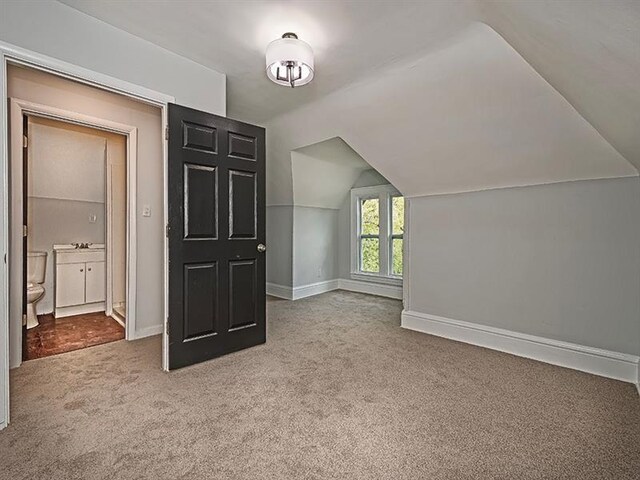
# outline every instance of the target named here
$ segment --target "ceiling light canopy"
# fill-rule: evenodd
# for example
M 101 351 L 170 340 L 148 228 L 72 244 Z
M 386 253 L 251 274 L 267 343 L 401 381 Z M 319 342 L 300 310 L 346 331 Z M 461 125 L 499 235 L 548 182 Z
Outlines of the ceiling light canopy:
M 314 58 L 312 49 L 306 42 L 299 40 L 296 34 L 288 32 L 282 35 L 282 38 L 275 40 L 268 45 L 266 52 L 266 72 L 268 77 L 277 84 L 292 87 L 306 85 L 314 78 Z

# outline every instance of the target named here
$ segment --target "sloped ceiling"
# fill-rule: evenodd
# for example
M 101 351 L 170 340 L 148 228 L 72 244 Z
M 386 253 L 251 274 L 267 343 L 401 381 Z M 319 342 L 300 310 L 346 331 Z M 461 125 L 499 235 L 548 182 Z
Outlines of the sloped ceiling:
M 599 0 L 559 1 L 540 0 L 536 1 L 499 1 L 479 1 L 479 16 L 495 30 L 555 88 L 626 158 L 640 168 L 640 1 L 634 0 L 603 1 Z
M 633 176 L 638 173 L 568 102 L 527 64 L 499 35 L 485 24 L 475 24 L 453 39 L 450 43 L 418 60 L 379 73 L 376 78 L 347 88 L 275 120 L 268 125 L 269 131 L 280 140 L 271 143 L 270 158 L 278 192 L 268 200 L 284 204 L 290 199 L 282 188 L 277 163 L 287 162 L 290 150 L 338 134 L 357 152 L 407 196 L 430 195 L 586 179 Z
M 291 150 L 339 135 L 407 195 L 422 195 L 636 174 L 622 157 L 640 167 L 640 4 L 637 0 L 597 1 L 554 1 L 452 0 L 417 2 L 336 0 L 310 1 L 258 0 L 250 2 L 151 1 L 105 2 L 98 0 L 61 0 L 72 7 L 228 75 L 228 116 L 269 125 L 269 198 L 272 203 L 292 203 Z M 309 86 L 292 90 L 272 85 L 264 75 L 263 57 L 266 44 L 286 30 L 295 30 L 316 49 L 317 76 Z M 481 34 L 476 22 L 484 22 L 500 34 L 485 26 Z
M 336 209 L 341 207 L 346 196 L 354 183 L 364 172 L 372 167 L 340 138 L 333 138 L 291 152 L 291 159 L 293 198 L 295 206 L 303 206 Z
M 213 1 L 191 0 L 170 1 L 156 0 L 107 1 L 102 0 L 61 0 L 67 5 L 227 75 L 228 83 L 228 115 L 232 118 L 261 124 L 278 115 L 315 100 L 358 79 L 375 74 L 378 68 L 410 55 L 420 54 L 467 25 L 477 16 L 474 0 L 432 0 L 421 2 L 343 0 L 217 0 Z M 265 75 L 264 54 L 268 43 L 289 31 L 295 32 L 313 47 L 316 57 L 316 75 L 313 82 L 303 88 L 287 89 L 273 84 Z

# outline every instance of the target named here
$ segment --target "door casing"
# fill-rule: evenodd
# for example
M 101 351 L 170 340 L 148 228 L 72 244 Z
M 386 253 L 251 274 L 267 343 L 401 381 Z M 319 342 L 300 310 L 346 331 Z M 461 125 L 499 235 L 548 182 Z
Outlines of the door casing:
M 126 297 L 130 307 L 130 314 L 125 326 L 125 339 L 130 340 L 135 339 L 136 271 L 136 207 L 137 131 L 136 127 L 78 113 L 22 100 L 11 98 L 10 103 L 11 122 L 10 126 L 11 134 L 10 141 L 17 143 L 23 134 L 23 125 L 17 120 L 26 116 L 46 118 L 123 135 L 126 139 L 127 177 L 127 248 Z M 25 251 L 19 259 L 15 248 L 11 246 L 11 258 L 9 264 L 11 279 L 9 297 L 11 321 L 16 323 L 18 291 L 23 289 L 24 281 L 23 275 L 18 275 L 17 270 L 18 262 L 24 264 Z M 23 190 L 11 189 L 12 215 L 9 220 L 11 238 L 16 238 L 20 235 L 22 219 L 18 222 L 16 212 L 24 209 L 23 203 L 25 194 Z M 23 185 L 19 163 L 18 152 L 12 149 L 11 160 L 11 185 Z M 10 346 L 10 369 L 19 366 L 22 356 L 15 338 Z M 111 260 L 111 251 L 109 221 L 105 217 L 106 226 L 107 266 Z M 107 276 L 111 273 L 109 266 Z M 107 289 L 110 283 L 107 279 Z M 108 201 L 105 208 L 109 208 Z
M 32 68 L 131 98 L 160 108 L 162 117 L 161 129 L 164 137 L 167 127 L 167 116 L 168 104 L 176 101 L 174 97 L 82 67 L 18 47 L 5 42 L 0 42 L 0 94 L 2 102 L 0 109 L 0 172 L 2 193 L 0 197 L 2 206 L 0 210 L 0 430 L 6 427 L 10 421 L 9 398 L 9 288 L 10 283 L 9 264 L 10 260 L 9 243 L 9 220 L 10 216 L 9 203 L 9 148 L 7 80 L 7 64 L 14 64 Z M 164 320 L 168 306 L 167 288 L 168 266 L 168 245 L 165 237 L 164 245 Z M 167 341 L 166 321 L 164 322 L 162 364 L 164 370 L 168 370 L 168 341 Z M 167 159 L 168 151 L 166 138 L 163 142 L 163 175 L 164 191 L 167 192 Z M 167 224 L 167 198 L 164 194 L 164 223 Z

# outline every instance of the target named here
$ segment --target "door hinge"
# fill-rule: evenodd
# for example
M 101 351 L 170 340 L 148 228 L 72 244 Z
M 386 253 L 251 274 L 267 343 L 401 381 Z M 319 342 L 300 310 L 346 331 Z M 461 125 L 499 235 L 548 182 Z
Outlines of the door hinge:
M 169 238 L 170 229 L 170 225 L 168 224 L 166 224 L 165 233 L 166 237 Z
M 166 334 L 169 335 L 170 331 L 170 326 L 169 317 L 167 317 L 166 324 Z
M 23 237 L 27 237 L 28 235 L 28 229 L 27 225 L 23 225 Z
M 22 316 L 22 324 L 25 325 L 26 325 L 27 321 L 27 316 L 28 315 L 24 314 Z
M 27 148 L 28 146 L 28 139 L 27 135 L 23 135 L 23 148 Z
M 167 127 L 169 126 L 165 127 L 165 140 L 168 140 L 169 138 L 169 127 Z

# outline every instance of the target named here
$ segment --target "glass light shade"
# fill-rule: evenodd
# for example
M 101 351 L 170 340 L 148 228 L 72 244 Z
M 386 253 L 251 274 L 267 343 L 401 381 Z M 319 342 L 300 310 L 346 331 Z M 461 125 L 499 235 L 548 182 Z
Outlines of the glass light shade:
M 268 45 L 266 52 L 266 72 L 268 77 L 277 84 L 285 86 L 301 86 L 307 84 L 313 79 L 314 73 L 314 59 L 313 52 L 310 46 L 305 42 L 296 38 L 287 37 L 275 40 Z M 288 78 L 282 78 L 287 76 L 287 66 L 291 67 L 295 73 L 293 84 Z

